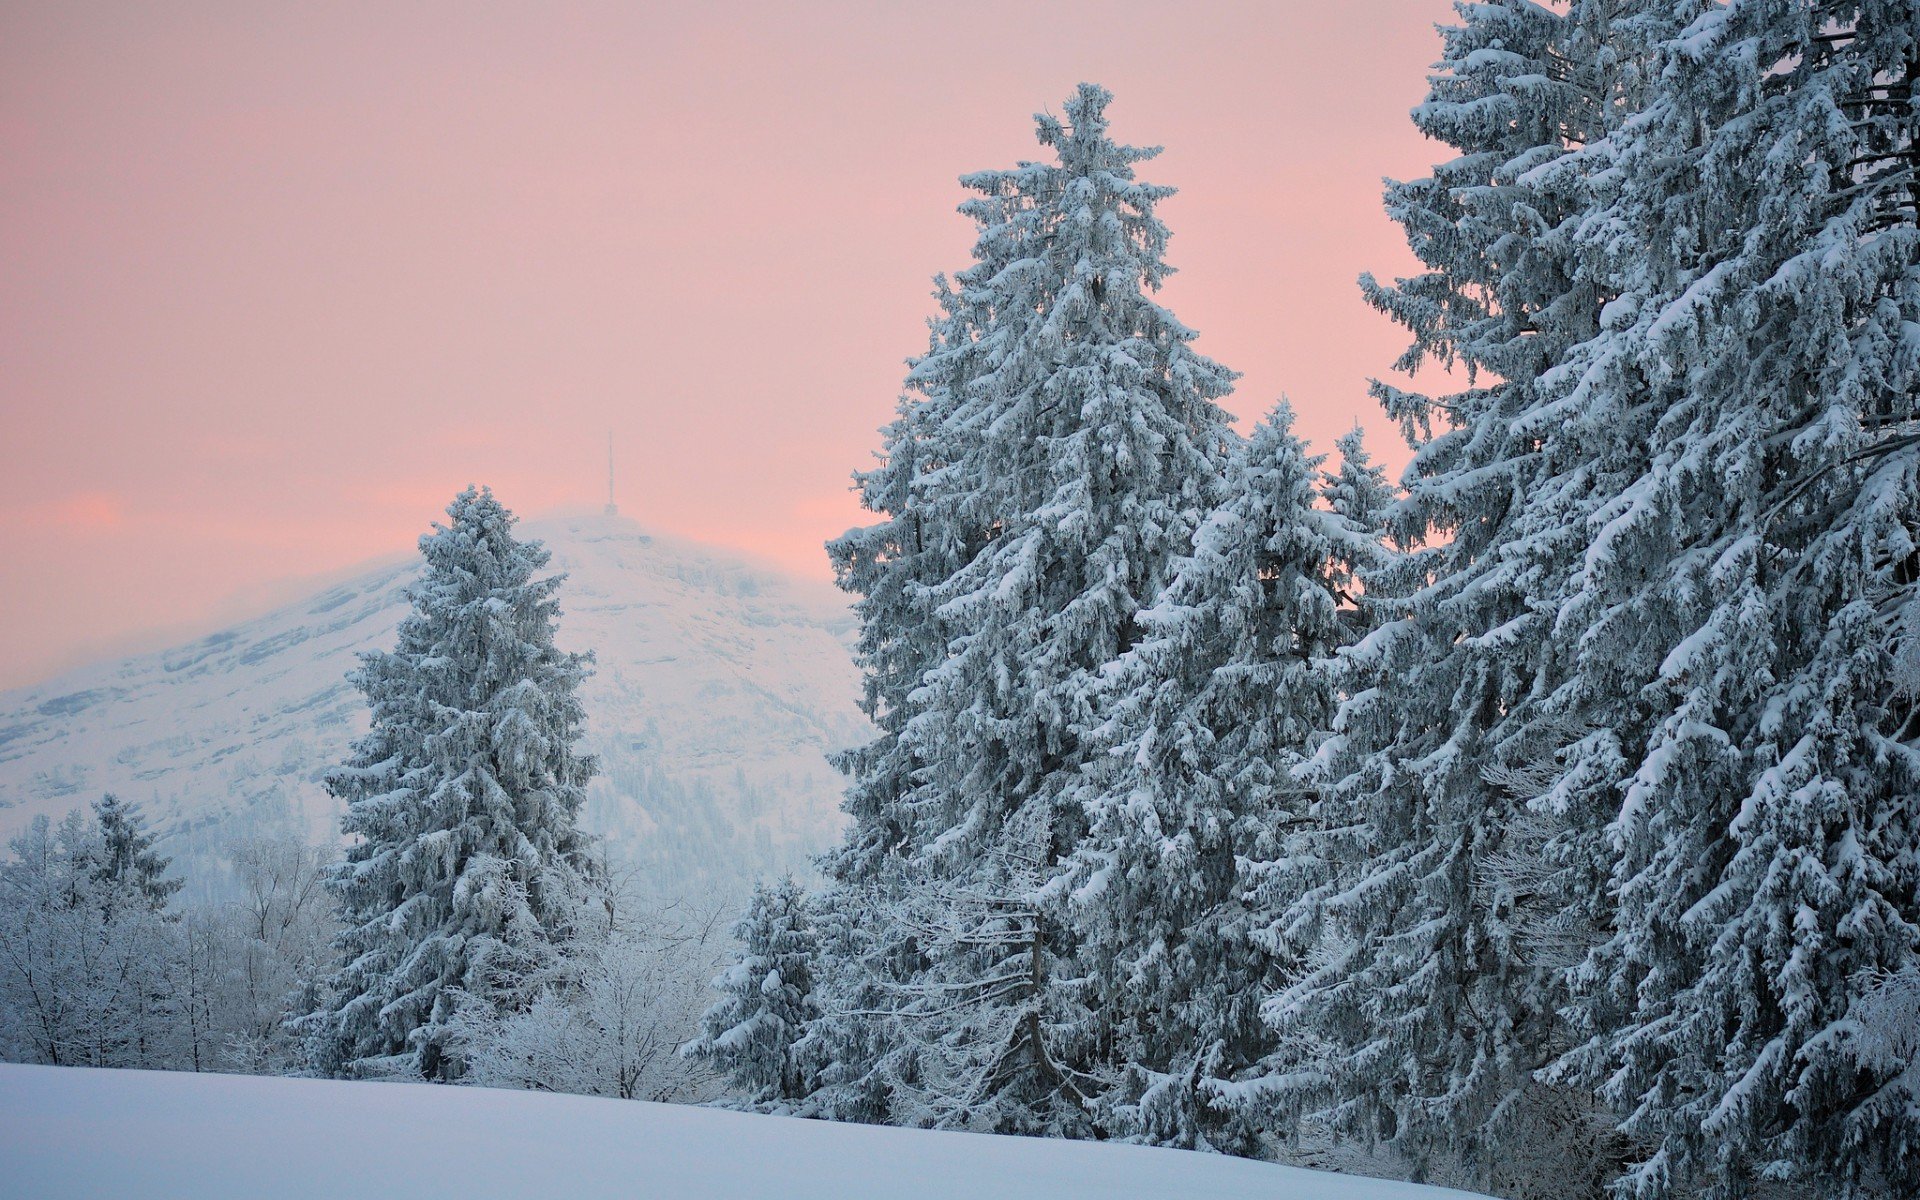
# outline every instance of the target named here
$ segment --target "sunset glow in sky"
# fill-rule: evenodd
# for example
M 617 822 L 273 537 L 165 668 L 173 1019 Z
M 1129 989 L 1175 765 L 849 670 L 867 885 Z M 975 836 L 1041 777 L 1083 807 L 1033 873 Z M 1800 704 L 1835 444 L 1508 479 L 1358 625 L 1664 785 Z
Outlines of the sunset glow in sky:
M 1420 175 L 1437 152 L 1408 124 L 1451 7 L 1442 0 L 1192 4 L 965 4 L 112 4 L 0 2 L 0 688 L 28 682 L 109 647 L 241 612 L 279 582 L 406 550 L 462 484 L 484 482 L 523 515 L 602 503 L 606 433 L 618 446 L 621 509 L 647 526 L 739 548 L 799 572 L 827 575 L 821 542 L 860 520 L 847 475 L 868 462 L 910 356 L 924 349 L 931 275 L 966 265 L 972 238 L 956 176 L 1037 156 L 1031 114 L 1058 106 L 1082 78 L 1111 88 L 1116 136 L 1167 150 L 1142 176 L 1182 190 L 1163 206 L 1178 274 L 1162 295 L 1209 354 L 1244 374 L 1231 409 L 1251 419 L 1286 392 L 1318 447 L 1362 418 L 1384 458 L 1405 456 L 1365 392 L 1404 346 L 1403 334 L 1360 302 L 1354 276 L 1403 272 L 1411 260 L 1379 204 L 1380 177 Z

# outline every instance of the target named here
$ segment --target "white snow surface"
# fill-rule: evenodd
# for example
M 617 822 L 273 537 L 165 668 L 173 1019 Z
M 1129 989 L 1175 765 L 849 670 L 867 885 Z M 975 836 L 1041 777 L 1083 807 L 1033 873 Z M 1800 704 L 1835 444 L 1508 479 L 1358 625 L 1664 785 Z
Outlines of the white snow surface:
M 0 1065 L 0 1193 L 35 1200 L 78 1198 L 331 1200 L 351 1196 L 687 1200 L 1077 1200 L 1209 1200 L 1468 1200 L 1468 1193 L 1167 1149 L 836 1124 L 671 1105 L 463 1087 Z
M 851 657 L 852 613 L 831 584 L 785 576 L 710 548 L 646 534 L 632 520 L 594 515 L 524 522 L 517 533 L 543 540 L 554 555 L 549 569 L 567 572 L 558 642 L 564 650 L 594 650 L 599 660 L 582 693 L 590 717 L 585 749 L 602 757 L 602 774 L 590 788 L 584 821 L 628 860 L 667 875 L 660 883 L 736 882 L 764 871 L 799 866 L 838 836 L 841 781 L 824 754 L 865 740 L 872 730 L 855 706 L 860 683 Z M 361 650 L 390 649 L 420 557 L 412 552 L 388 558 L 307 598 L 174 649 L 79 668 L 37 685 L 0 694 L 0 839 L 16 835 L 38 812 L 57 817 L 109 790 L 142 804 L 165 849 L 197 868 L 231 836 L 298 833 L 309 838 L 337 837 L 340 809 L 320 784 L 368 722 L 362 697 L 344 678 Z

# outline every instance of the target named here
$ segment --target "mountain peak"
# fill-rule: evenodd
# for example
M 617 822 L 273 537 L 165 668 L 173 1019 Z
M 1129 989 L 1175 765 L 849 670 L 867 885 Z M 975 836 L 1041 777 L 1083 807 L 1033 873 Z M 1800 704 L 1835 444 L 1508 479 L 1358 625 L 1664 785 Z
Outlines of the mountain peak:
M 520 534 L 545 542 L 568 581 L 561 593 L 560 645 L 597 653 L 596 671 L 582 690 L 590 717 L 585 749 L 600 756 L 603 771 L 590 790 L 585 820 L 616 855 L 653 875 L 662 886 L 734 882 L 762 871 L 798 867 L 836 835 L 840 781 L 824 755 L 867 738 L 850 647 L 851 611 L 829 584 L 792 577 L 719 549 L 648 533 L 628 517 L 593 513 L 525 521 Z M 340 810 L 319 782 L 366 724 L 365 706 L 346 678 L 359 653 L 391 646 L 418 559 L 384 560 L 254 618 L 171 648 L 81 667 L 34 686 L 0 694 L 0 836 L 14 836 L 38 813 L 56 817 L 109 789 L 144 803 L 169 852 L 193 858 L 215 854 L 230 838 L 265 833 L 336 837 Z

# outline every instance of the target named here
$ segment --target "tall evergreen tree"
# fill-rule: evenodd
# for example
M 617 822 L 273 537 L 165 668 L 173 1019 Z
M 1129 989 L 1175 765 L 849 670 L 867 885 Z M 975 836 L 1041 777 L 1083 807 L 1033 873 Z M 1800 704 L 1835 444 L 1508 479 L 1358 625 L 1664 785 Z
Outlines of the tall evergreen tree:
M 1349 692 L 1324 755 L 1333 770 L 1322 817 L 1290 861 L 1329 864 L 1330 888 L 1303 891 L 1302 925 L 1321 922 L 1321 963 L 1271 1006 L 1282 1035 L 1331 1046 L 1321 1068 L 1290 1080 L 1335 1127 L 1384 1135 L 1417 1161 L 1453 1153 L 1497 1184 L 1503 1155 L 1527 1139 L 1527 1115 L 1589 1085 L 1617 1115 L 1619 1138 L 1593 1150 L 1592 1181 L 1623 1159 L 1620 1195 L 1749 1195 L 1769 1181 L 1817 1180 L 1838 1190 L 1910 1184 L 1915 1172 L 1913 1096 L 1858 1032 L 1868 981 L 1902 977 L 1914 957 L 1913 694 L 1900 673 L 1915 572 L 1915 248 L 1910 190 L 1913 6 L 1753 3 L 1469 7 L 1421 120 L 1471 152 L 1424 185 L 1389 194 L 1431 273 L 1370 294 L 1417 335 L 1409 366 L 1431 351 L 1496 379 L 1439 403 L 1382 387 L 1419 447 L 1394 533 L 1416 549 L 1375 589 L 1394 617 L 1346 657 Z M 1519 108 L 1513 98 L 1544 90 L 1571 100 Z
M 819 1065 L 812 1057 L 808 1038 L 819 1014 L 813 988 L 817 943 L 804 890 L 789 876 L 772 885 L 757 884 L 748 909 L 732 931 L 741 944 L 741 956 L 712 985 L 726 995 L 703 1015 L 701 1036 L 687 1045 L 682 1052 L 708 1060 L 725 1073 L 750 1104 L 761 1108 L 788 1105 L 807 1096 L 815 1087 Z
M 1258 1013 L 1260 1000 L 1277 982 L 1280 959 L 1259 937 L 1260 913 L 1249 907 L 1240 863 L 1272 830 L 1305 819 L 1308 791 L 1293 776 L 1330 720 L 1332 696 L 1324 666 L 1344 634 L 1331 572 L 1340 556 L 1365 559 L 1361 533 L 1335 512 L 1316 507 L 1316 460 L 1291 432 L 1292 411 L 1283 403 L 1234 455 L 1225 502 L 1210 514 L 1157 603 L 1137 616 L 1143 635 L 1104 679 L 1112 714 L 1097 734 L 1109 751 L 1088 763 L 1082 783 L 1090 829 L 1076 853 L 1070 881 L 1082 969 L 1095 984 L 1095 1012 L 1111 1032 L 1113 1063 L 1127 1075 L 1111 1103 L 1110 1128 L 1150 1142 L 1251 1153 L 1257 1151 L 1261 1113 L 1218 1097 L 1270 1053 L 1270 1036 Z
M 1035 1132 L 1088 1132 L 1095 1084 L 1085 1075 L 1104 1034 L 1086 1006 L 1061 892 L 1044 890 L 1086 832 L 1086 818 L 1067 795 L 1088 755 L 1097 676 L 1138 637 L 1132 614 L 1152 604 L 1199 519 L 1220 500 L 1220 463 L 1231 432 L 1216 403 L 1232 375 L 1189 348 L 1194 335 L 1149 297 L 1171 270 L 1162 259 L 1168 233 L 1153 211 L 1170 190 L 1137 181 L 1133 168 L 1155 152 L 1119 145 L 1108 134 L 1105 90 L 1086 84 L 1066 103 L 1065 118 L 1039 117 L 1039 137 L 1055 159 L 964 178 L 978 195 L 961 207 L 980 226 L 974 265 L 938 287 L 941 315 L 907 382 L 912 401 L 890 449 L 887 475 L 865 481 L 886 518 L 870 535 L 852 534 L 835 549 L 844 585 L 865 595 L 866 663 L 884 733 L 877 752 L 854 759 L 852 850 L 834 859 L 847 893 L 876 896 L 888 928 L 861 949 L 884 1002 L 885 1026 L 890 1120 Z M 873 622 L 904 611 L 899 672 L 875 656 Z
M 575 819 L 595 763 L 576 749 L 586 716 L 576 693 L 590 660 L 555 647 L 561 576 L 536 577 L 550 557 L 542 545 L 513 538 L 514 517 L 486 490 L 467 489 L 448 507 L 449 520 L 419 542 L 426 564 L 393 652 L 366 654 L 354 678 L 372 708 L 372 727 L 328 781 L 329 790 L 348 804 L 342 827 L 353 843 L 330 879 L 343 929 L 329 1004 L 307 1021 L 316 1067 L 331 1075 L 404 1074 L 444 1080 L 460 1075 L 459 1057 L 450 1052 L 450 1020 L 460 1004 L 482 1004 L 504 1013 L 525 1005 L 562 964 L 561 949 L 576 921 L 593 861 Z
M 1920 1188 L 1920 1101 L 1900 1071 L 1862 1049 L 1859 1007 L 1873 982 L 1912 971 L 1920 951 L 1920 730 L 1912 680 L 1902 675 L 1919 572 L 1920 254 L 1914 166 L 1920 11 L 1911 3 L 1738 3 L 1681 5 L 1640 17 L 1651 90 L 1616 134 L 1583 152 L 1582 172 L 1608 181 L 1581 238 L 1610 301 L 1600 335 L 1570 358 L 1562 395 L 1606 394 L 1644 436 L 1644 455 L 1596 512 L 1577 585 L 1555 620 L 1579 661 L 1560 703 L 1597 731 L 1571 747 L 1554 798 L 1577 818 L 1568 858 L 1606 881 L 1608 938 L 1581 967 L 1575 1017 L 1587 1040 L 1565 1059 L 1566 1076 L 1594 1083 L 1621 1114 L 1630 1160 L 1617 1192 L 1638 1197 L 1752 1195 L 1770 1180 L 1809 1182 L 1830 1195 Z

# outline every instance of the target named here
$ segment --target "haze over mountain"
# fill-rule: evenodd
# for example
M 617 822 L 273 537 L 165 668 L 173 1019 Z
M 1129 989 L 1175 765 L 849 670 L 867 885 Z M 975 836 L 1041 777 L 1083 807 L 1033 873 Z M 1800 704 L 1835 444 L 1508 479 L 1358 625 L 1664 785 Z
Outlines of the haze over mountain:
M 608 839 L 616 860 L 634 864 L 664 888 L 736 883 L 757 873 L 801 866 L 836 835 L 841 781 L 824 756 L 867 736 L 849 644 L 854 625 L 844 600 L 828 584 L 790 577 L 707 547 L 649 535 L 623 517 L 581 516 L 525 522 L 519 533 L 545 541 L 568 581 L 562 592 L 561 645 L 597 654 L 596 671 L 582 691 L 591 718 L 586 747 L 602 759 L 583 820 Z M 40 812 L 56 817 L 110 789 L 142 803 L 168 851 L 198 862 L 235 836 L 295 832 L 313 839 L 337 836 L 339 809 L 320 782 L 366 725 L 366 706 L 346 677 L 360 651 L 390 648 L 419 559 L 411 553 L 385 560 L 297 602 L 175 648 L 87 666 L 31 687 L 0 693 L 0 836 L 13 836 Z

